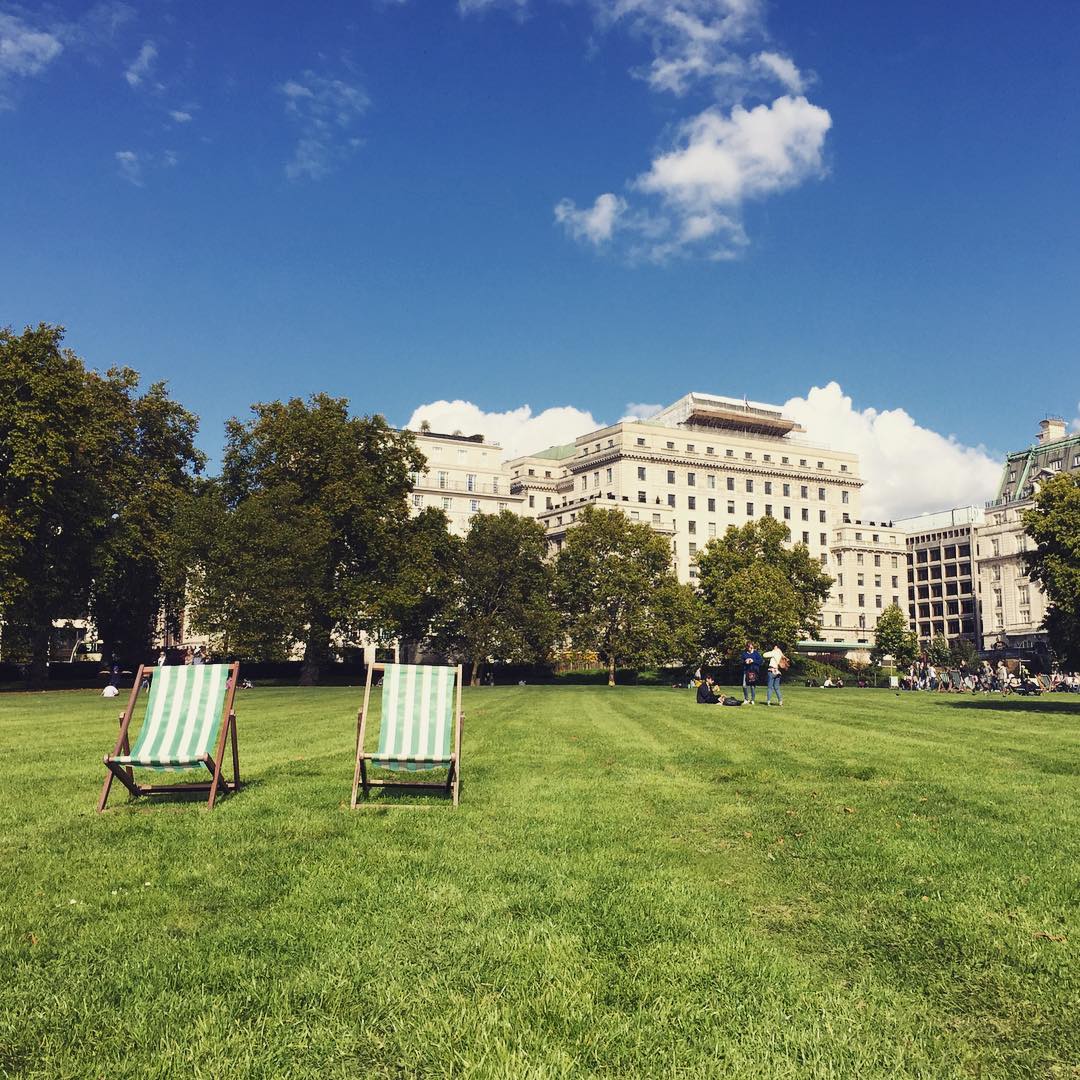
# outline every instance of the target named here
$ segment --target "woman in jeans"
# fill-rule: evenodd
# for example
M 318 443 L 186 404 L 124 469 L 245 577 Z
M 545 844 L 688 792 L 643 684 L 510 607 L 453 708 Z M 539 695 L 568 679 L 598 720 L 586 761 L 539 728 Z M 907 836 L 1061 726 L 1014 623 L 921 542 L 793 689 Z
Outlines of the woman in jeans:
M 775 693 L 777 706 L 783 705 L 780 687 L 782 673 L 781 662 L 787 659 L 778 644 L 774 644 L 773 649 L 763 655 L 763 659 L 768 661 L 767 686 L 767 697 L 766 704 L 771 705 L 771 696 Z

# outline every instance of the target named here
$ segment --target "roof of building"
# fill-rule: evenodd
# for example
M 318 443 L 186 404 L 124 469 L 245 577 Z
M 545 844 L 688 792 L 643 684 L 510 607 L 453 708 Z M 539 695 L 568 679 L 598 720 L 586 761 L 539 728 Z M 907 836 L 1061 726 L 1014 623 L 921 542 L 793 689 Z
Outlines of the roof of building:
M 550 447 L 546 449 L 527 456 L 540 459 L 561 461 L 574 456 L 576 452 L 576 448 L 575 444 L 564 444 Z
M 804 432 L 804 428 L 792 419 L 784 417 L 781 409 L 774 405 L 697 392 L 691 392 L 643 421 L 668 426 L 688 426 L 698 428 L 724 429 L 777 437 L 782 437 L 793 432 Z
M 458 441 L 482 444 L 497 447 L 498 443 L 488 443 L 483 434 L 475 434 L 467 436 L 460 433 L 444 433 L 427 430 L 417 430 L 412 433 L 422 437 L 454 441 Z

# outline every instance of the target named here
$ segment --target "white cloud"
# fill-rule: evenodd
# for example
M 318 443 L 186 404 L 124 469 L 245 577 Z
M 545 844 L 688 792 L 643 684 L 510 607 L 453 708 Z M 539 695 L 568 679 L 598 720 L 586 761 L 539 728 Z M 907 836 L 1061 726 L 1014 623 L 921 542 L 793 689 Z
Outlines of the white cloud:
M 193 114 L 185 110 L 169 110 L 169 115 L 174 122 L 180 124 L 185 124 L 191 122 L 193 118 Z
M 597 197 L 592 207 L 579 210 L 571 199 L 563 199 L 555 208 L 555 220 L 564 226 L 571 235 L 580 240 L 586 240 L 597 246 L 611 239 L 617 222 L 626 209 L 626 201 L 610 193 L 606 193 Z
M 119 167 L 121 177 L 136 186 L 143 187 L 143 164 L 138 153 L 131 150 L 117 151 L 114 155 Z
M 783 412 L 804 425 L 807 439 L 858 454 L 864 485 L 861 498 L 863 519 L 888 520 L 972 504 L 980 506 L 994 495 L 1001 472 L 1001 461 L 981 446 L 967 447 L 951 435 L 943 435 L 920 425 L 904 410 L 857 409 L 835 381 L 823 387 L 813 387 L 805 397 L 794 397 L 783 404 Z
M 1080 402 L 1078 402 L 1077 407 L 1077 416 L 1072 422 L 1071 426 L 1073 431 L 1080 432 Z
M 0 13 L 0 79 L 10 76 L 32 76 L 40 73 L 59 56 L 63 49 L 63 44 L 54 34 L 32 27 L 16 16 Z
M 362 88 L 339 79 L 330 78 L 308 70 L 300 78 L 288 80 L 278 88 L 285 99 L 286 114 L 294 120 L 300 132 L 292 157 L 285 167 L 286 176 L 291 180 L 320 179 L 328 174 L 336 163 L 349 155 L 363 142 L 352 133 L 354 122 L 369 108 L 370 100 Z
M 628 403 L 625 409 L 623 420 L 643 419 L 647 419 L 651 417 L 661 410 L 663 406 L 659 404 L 635 403 Z
M 486 412 L 471 402 L 460 400 L 441 400 L 416 407 L 405 427 L 417 432 L 425 419 L 434 431 L 448 434 L 459 431 L 466 435 L 483 434 L 487 441 L 499 443 L 506 457 L 510 458 L 536 452 L 551 446 L 573 442 L 578 436 L 604 426 L 589 413 L 570 406 L 551 407 L 534 415 L 531 406 L 525 405 L 503 412 Z
M 754 57 L 752 63 L 756 69 L 769 75 L 778 80 L 789 93 L 797 95 L 804 92 L 806 85 L 806 79 L 795 64 L 790 58 L 773 52 L 763 51 Z
M 151 72 L 158 53 L 157 49 L 152 41 L 145 41 L 135 58 L 125 70 L 124 76 L 129 85 L 133 88 L 137 88 Z

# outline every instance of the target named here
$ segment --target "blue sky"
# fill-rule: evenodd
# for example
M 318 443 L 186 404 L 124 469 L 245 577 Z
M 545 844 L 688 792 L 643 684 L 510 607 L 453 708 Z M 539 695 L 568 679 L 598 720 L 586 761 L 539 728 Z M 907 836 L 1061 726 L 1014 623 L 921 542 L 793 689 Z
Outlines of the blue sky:
M 0 323 L 64 322 L 70 345 L 96 367 L 122 362 L 160 379 L 203 417 L 203 447 L 217 452 L 223 419 L 256 400 L 326 390 L 402 423 L 423 403 L 465 398 L 484 412 L 574 406 L 610 422 L 631 402 L 666 403 L 691 388 L 784 403 L 835 380 L 853 411 L 902 409 L 926 428 L 996 452 L 1026 445 L 1045 412 L 1078 415 L 1079 213 L 1080 6 L 1072 2 L 868 4 L 741 0 L 546 0 L 498 3 L 421 0 L 297 4 L 5 4 L 0 0 Z

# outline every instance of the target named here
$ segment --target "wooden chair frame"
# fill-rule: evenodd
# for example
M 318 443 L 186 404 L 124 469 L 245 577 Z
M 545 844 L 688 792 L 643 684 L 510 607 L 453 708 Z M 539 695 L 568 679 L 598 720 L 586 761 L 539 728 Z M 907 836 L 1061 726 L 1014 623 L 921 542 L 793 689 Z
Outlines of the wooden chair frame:
M 462 680 L 462 665 L 456 665 L 455 709 L 452 750 L 445 783 L 415 782 L 380 780 L 372 780 L 367 773 L 367 762 L 377 755 L 363 752 L 364 741 L 374 671 L 384 671 L 388 665 L 381 663 L 374 663 L 368 666 L 363 703 L 358 713 L 357 724 L 356 758 L 351 803 L 352 810 L 358 807 L 358 790 L 362 789 L 364 799 L 368 799 L 372 787 L 387 789 L 398 794 L 419 791 L 434 791 L 451 798 L 455 808 L 459 803 L 461 751 L 461 738 L 463 723 L 461 704 Z M 379 803 L 380 806 L 411 806 L 403 803 Z
M 211 772 L 212 780 L 190 783 L 142 785 L 135 782 L 133 766 L 123 765 L 111 760 L 117 756 L 130 754 L 129 728 L 144 679 L 152 678 L 157 665 L 140 665 L 124 713 L 119 715 L 120 732 L 113 754 L 105 756 L 104 763 L 108 771 L 97 806 L 98 813 L 104 811 L 113 779 L 119 780 L 133 797 L 208 792 L 207 808 L 213 810 L 218 793 L 233 793 L 241 788 L 234 698 L 238 684 L 239 662 L 229 664 L 230 673 L 223 706 L 224 722 L 221 726 L 216 753 L 213 757 L 207 752 L 198 759 Z M 222 775 L 227 738 L 231 740 L 233 777 L 231 781 Z

